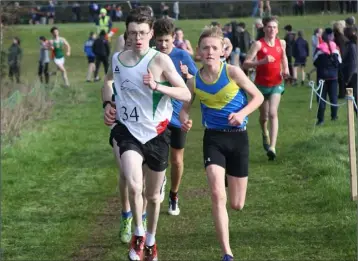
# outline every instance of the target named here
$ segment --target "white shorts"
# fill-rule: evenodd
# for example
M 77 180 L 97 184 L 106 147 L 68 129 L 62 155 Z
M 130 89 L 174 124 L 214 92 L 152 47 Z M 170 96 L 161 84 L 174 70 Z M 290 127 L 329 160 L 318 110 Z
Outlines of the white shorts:
M 54 58 L 54 63 L 57 65 L 64 65 L 65 61 L 65 58 L 63 57 L 61 58 Z

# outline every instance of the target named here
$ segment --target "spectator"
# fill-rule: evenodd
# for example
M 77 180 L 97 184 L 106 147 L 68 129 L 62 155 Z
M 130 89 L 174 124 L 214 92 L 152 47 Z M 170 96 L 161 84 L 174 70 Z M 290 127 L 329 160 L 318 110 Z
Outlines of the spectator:
M 266 12 L 265 16 L 268 17 L 272 16 L 271 15 L 271 8 L 270 1 L 268 0 L 260 0 L 259 2 L 260 18 L 263 18 L 264 12 L 264 11 Z
M 357 101 L 358 96 L 357 89 L 358 88 L 357 83 L 357 72 L 358 68 L 357 55 L 357 34 L 354 28 L 351 27 L 346 30 L 346 34 L 348 41 L 346 44 L 346 51 L 343 56 L 343 60 L 342 63 L 344 80 L 346 87 L 353 88 L 353 94 L 355 98 L 356 104 L 358 104 L 358 99 Z M 355 111 L 357 115 L 357 111 L 355 107 Z
M 251 37 L 250 33 L 246 30 L 246 24 L 243 22 L 239 22 L 237 28 L 237 34 L 236 41 L 237 41 L 236 45 L 240 50 L 239 59 L 241 65 L 245 61 L 247 52 L 249 51 L 251 44 Z M 244 72 L 247 74 L 247 71 Z
M 131 4 L 132 9 L 135 9 L 140 6 L 140 1 L 138 0 L 133 0 L 135 1 L 130 1 L 130 6 Z
M 73 6 L 72 4 L 73 21 L 78 22 L 81 20 L 81 11 L 80 6 L 78 2 L 74 2 Z
M 329 0 L 327 1 L 321 1 L 321 13 L 324 14 L 326 10 L 327 11 L 329 15 L 331 12 L 331 1 Z
M 38 24 L 40 23 L 40 19 L 36 8 L 31 8 L 30 14 L 31 18 L 29 21 L 29 24 Z
M 339 49 L 342 57 L 344 56 L 346 49 L 346 44 L 348 40 L 344 35 L 344 33 L 345 21 L 341 20 L 334 23 L 333 26 L 334 37 L 334 41 Z M 339 64 L 338 82 L 339 90 L 338 94 L 338 98 L 342 99 L 345 98 L 345 84 L 343 74 L 343 69 L 342 71 L 343 64 Z
M 47 39 L 43 36 L 41 36 L 40 38 L 39 36 L 40 46 L 40 54 L 39 58 L 38 75 L 41 83 L 43 83 L 43 74 L 45 77 L 45 83 L 48 84 L 49 82 L 49 65 L 50 61 L 49 48 L 49 44 Z
M 230 23 L 226 24 L 225 24 L 223 29 L 222 31 L 224 35 L 224 37 L 228 37 L 226 38 L 232 39 L 232 24 Z
M 353 15 L 352 17 L 348 17 L 345 21 L 346 23 L 346 27 L 354 27 L 355 25 L 355 18 Z
M 323 42 L 322 37 L 323 29 L 321 28 L 316 28 L 314 31 L 314 35 L 313 33 L 311 41 L 312 45 L 312 54 L 314 57 L 314 55 L 316 51 L 317 46 Z
M 259 11 L 260 0 L 254 0 L 252 1 L 253 5 L 253 9 L 252 12 L 251 17 L 255 17 L 257 16 L 257 12 Z
M 87 82 L 91 82 L 92 75 L 95 71 L 95 55 L 93 52 L 93 46 L 96 36 L 97 35 L 93 32 L 91 32 L 87 41 L 85 42 L 84 47 L 84 51 L 87 57 L 88 63 L 88 68 L 87 79 L 86 77 Z
M 109 14 L 110 17 L 112 21 L 116 21 L 117 19 L 116 15 L 117 7 L 115 4 L 113 4 L 110 9 Z
M 13 80 L 14 75 L 17 83 L 20 83 L 20 66 L 22 58 L 22 50 L 20 46 L 20 39 L 17 37 L 13 37 L 13 42 L 8 51 L 8 59 L 9 73 L 9 77 L 12 82 Z
M 288 62 L 289 70 L 291 77 L 293 74 L 293 63 L 292 59 L 293 53 L 293 48 L 296 34 L 292 31 L 292 26 L 290 25 L 286 25 L 284 28 L 285 32 L 286 30 L 286 35 L 284 39 L 286 43 L 286 54 Z M 285 81 L 291 83 L 292 83 L 292 78 L 287 80 Z
M 92 22 L 96 21 L 98 18 L 98 12 L 99 8 L 98 4 L 94 1 L 91 1 L 90 5 L 89 6 L 89 12 L 90 16 L 89 21 Z
M 323 42 L 318 45 L 313 61 L 315 66 L 317 70 L 317 75 L 318 79 L 322 79 L 325 81 L 323 87 L 321 91 L 321 97 L 325 100 L 328 92 L 330 103 L 337 104 L 338 98 L 337 89 L 338 91 L 338 77 L 339 65 L 342 61 L 339 51 L 333 39 L 333 31 L 331 28 L 327 28 L 322 36 Z M 319 98 L 319 107 L 317 115 L 317 125 L 322 125 L 324 122 L 324 115 L 325 111 L 326 103 Z M 337 114 L 338 110 L 338 106 L 331 106 L 331 120 L 335 121 L 338 119 Z
M 46 24 L 47 22 L 47 8 L 44 6 L 38 6 L 37 9 L 38 7 L 38 12 L 40 23 L 41 24 Z
M 52 25 L 54 23 L 55 15 L 55 6 L 52 0 L 50 0 L 49 3 L 48 7 L 47 8 L 47 18 L 48 20 L 47 19 L 48 24 Z
M 179 20 L 179 16 L 180 12 L 179 7 L 179 1 L 175 1 L 173 4 L 173 11 L 175 20 Z
M 123 13 L 121 7 L 122 6 L 118 6 L 116 9 L 116 19 L 117 21 L 121 21 L 122 17 L 123 17 Z
M 307 58 L 309 55 L 309 47 L 308 43 L 303 37 L 303 33 L 302 31 L 298 31 L 297 36 L 298 36 L 294 43 L 292 53 L 293 51 L 293 58 L 295 59 L 293 71 L 293 82 L 295 86 L 297 83 L 298 76 L 297 75 L 297 68 L 300 68 L 301 72 L 301 84 L 303 87 L 305 80 L 305 68 L 307 60 Z
M 111 18 L 107 15 L 107 11 L 105 8 L 101 8 L 100 13 L 100 15 L 96 23 L 97 29 L 97 33 L 99 33 L 104 30 L 107 35 L 110 31 L 112 27 L 112 23 Z
M 175 31 L 175 39 L 173 43 L 175 47 L 185 50 L 191 55 L 194 55 L 194 51 L 190 42 L 190 41 L 184 38 L 184 34 L 182 29 L 180 28 L 176 28 Z
M 167 6 L 163 1 L 161 4 L 161 8 L 162 18 L 169 18 L 169 6 Z
M 294 13 L 296 16 L 299 15 L 303 16 L 304 14 L 305 1 L 303 0 L 294 0 L 295 4 L 294 2 Z
M 102 30 L 100 33 L 99 37 L 94 41 L 93 45 L 92 50 L 96 57 L 95 66 L 95 71 L 94 78 L 95 76 L 95 81 L 99 81 L 100 79 L 98 75 L 99 70 L 101 63 L 103 64 L 104 68 L 104 73 L 107 74 L 109 66 L 109 62 L 110 48 L 108 41 L 106 39 L 106 31 Z

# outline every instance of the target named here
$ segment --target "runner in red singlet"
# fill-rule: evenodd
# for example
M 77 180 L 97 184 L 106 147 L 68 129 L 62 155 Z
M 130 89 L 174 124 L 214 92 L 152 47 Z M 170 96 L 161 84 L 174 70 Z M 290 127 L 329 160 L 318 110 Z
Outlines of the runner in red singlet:
M 267 152 L 268 160 L 274 160 L 276 156 L 276 146 L 278 130 L 278 109 L 281 97 L 284 92 L 284 85 L 283 78 L 289 77 L 289 72 L 287 59 L 285 51 L 286 47 L 286 42 L 277 38 L 278 30 L 278 22 L 276 18 L 272 17 L 264 18 L 263 20 L 265 36 L 254 43 L 249 52 L 244 63 L 244 68 L 247 69 L 256 67 L 256 74 L 255 83 L 266 99 L 260 108 L 260 124 L 262 129 L 263 143 L 264 148 Z M 270 131 L 268 131 L 268 121 L 270 118 Z

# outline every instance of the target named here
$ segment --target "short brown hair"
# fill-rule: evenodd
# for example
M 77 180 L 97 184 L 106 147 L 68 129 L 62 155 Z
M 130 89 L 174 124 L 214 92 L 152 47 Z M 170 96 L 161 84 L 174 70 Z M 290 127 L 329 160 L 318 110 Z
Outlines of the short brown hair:
M 270 16 L 272 17 L 267 17 L 263 18 L 262 22 L 264 27 L 266 27 L 268 23 L 273 22 L 279 23 L 278 22 L 278 20 L 276 16 Z
M 205 38 L 212 37 L 220 39 L 223 45 L 224 36 L 222 31 L 221 28 L 220 28 L 216 26 L 206 26 L 203 30 L 199 38 L 198 42 L 198 46 L 200 46 L 201 41 Z
M 154 20 L 155 20 L 151 15 L 150 9 L 147 7 L 138 7 L 140 8 L 133 9 L 128 16 L 126 20 L 126 28 L 128 28 L 129 23 L 133 23 L 132 22 L 140 24 L 141 23 L 147 23 L 151 29 L 153 26 Z
M 161 19 L 156 20 L 153 27 L 155 37 L 159 37 L 169 35 L 173 36 L 175 31 L 175 27 L 173 23 L 170 19 L 165 18 L 161 18 Z

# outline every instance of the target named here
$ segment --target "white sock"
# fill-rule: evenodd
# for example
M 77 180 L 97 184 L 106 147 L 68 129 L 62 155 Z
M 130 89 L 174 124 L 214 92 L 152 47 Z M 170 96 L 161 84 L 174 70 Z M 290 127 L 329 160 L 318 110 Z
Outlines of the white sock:
M 144 236 L 145 234 L 145 233 L 144 229 L 142 225 L 141 225 L 137 227 L 136 226 L 134 233 L 136 236 Z
M 153 234 L 147 233 L 146 236 L 146 240 L 145 244 L 148 246 L 153 246 L 155 243 L 155 234 Z

